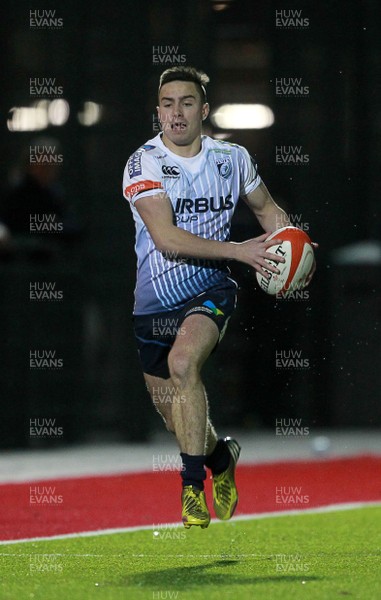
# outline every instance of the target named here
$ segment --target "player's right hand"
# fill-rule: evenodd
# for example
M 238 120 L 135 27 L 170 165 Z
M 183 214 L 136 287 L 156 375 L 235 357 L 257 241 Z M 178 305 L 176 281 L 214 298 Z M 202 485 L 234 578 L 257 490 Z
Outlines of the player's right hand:
M 270 233 L 267 232 L 258 237 L 242 242 L 237 244 L 237 260 L 250 265 L 259 273 L 270 279 L 271 275 L 267 272 L 280 273 L 276 265 L 280 262 L 285 262 L 284 257 L 267 252 L 268 248 L 277 244 L 281 244 L 283 240 L 274 238 L 266 241 Z M 267 262 L 267 260 L 271 260 L 273 264 Z

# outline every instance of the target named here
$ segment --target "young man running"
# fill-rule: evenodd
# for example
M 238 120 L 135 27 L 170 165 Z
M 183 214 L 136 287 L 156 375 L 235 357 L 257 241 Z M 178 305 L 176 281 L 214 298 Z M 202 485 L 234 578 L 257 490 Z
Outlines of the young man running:
M 224 520 L 232 518 L 238 499 L 234 475 L 240 451 L 238 442 L 230 438 L 218 439 L 208 415 L 208 402 L 201 376 L 202 366 L 223 336 L 236 302 L 236 283 L 229 277 L 228 260 L 238 260 L 263 273 L 264 269 L 277 273 L 277 268 L 265 262 L 265 257 L 281 263 L 283 259 L 265 250 L 281 240 L 264 241 L 269 233 L 289 222 L 285 213 L 276 205 L 258 174 L 255 164 L 244 147 L 212 139 L 202 134 L 202 124 L 209 112 L 205 88 L 210 78 L 192 67 L 174 67 L 164 71 L 160 78 L 157 110 L 162 132 L 139 148 L 128 160 L 124 174 L 123 192 L 130 205 L 136 225 L 137 281 L 135 291 L 134 328 L 146 384 L 156 408 L 163 418 L 168 430 L 174 433 L 180 446 L 182 462 L 182 520 L 186 529 L 195 524 L 204 528 L 209 525 L 210 517 L 204 492 L 205 466 L 212 470 L 214 510 L 217 517 Z M 239 197 L 246 202 L 266 233 L 241 243 L 228 242 L 231 222 Z

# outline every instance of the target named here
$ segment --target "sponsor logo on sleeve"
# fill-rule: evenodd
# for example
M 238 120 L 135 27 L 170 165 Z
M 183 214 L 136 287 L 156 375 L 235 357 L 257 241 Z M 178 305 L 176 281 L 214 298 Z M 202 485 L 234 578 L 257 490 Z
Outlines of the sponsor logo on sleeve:
M 125 188 L 124 193 L 126 199 L 130 201 L 136 196 L 143 192 L 148 191 L 159 189 L 163 190 L 162 182 L 157 182 L 148 180 L 144 180 L 130 185 Z
M 142 154 L 146 151 L 155 148 L 153 145 L 145 144 L 138 149 L 130 158 L 128 161 L 128 172 L 130 178 L 138 176 L 142 174 Z

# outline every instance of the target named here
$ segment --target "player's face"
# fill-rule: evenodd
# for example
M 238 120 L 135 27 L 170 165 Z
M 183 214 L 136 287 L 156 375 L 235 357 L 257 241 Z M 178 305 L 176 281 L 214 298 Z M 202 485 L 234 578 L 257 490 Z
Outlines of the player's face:
M 197 86 L 194 82 L 173 81 L 165 84 L 161 87 L 159 98 L 158 115 L 162 128 L 164 137 L 172 144 L 176 146 L 191 146 L 201 134 L 202 126 L 202 121 L 207 115 L 209 111 L 209 107 L 207 103 L 202 102 Z

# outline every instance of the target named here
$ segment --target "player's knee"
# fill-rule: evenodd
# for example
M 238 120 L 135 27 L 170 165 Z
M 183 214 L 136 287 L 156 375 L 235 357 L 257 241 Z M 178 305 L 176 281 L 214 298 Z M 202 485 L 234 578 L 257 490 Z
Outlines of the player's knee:
M 182 386 L 187 383 L 191 383 L 197 379 L 198 373 L 196 366 L 190 357 L 186 354 L 182 352 L 171 352 L 168 357 L 168 365 L 172 381 L 176 385 Z

